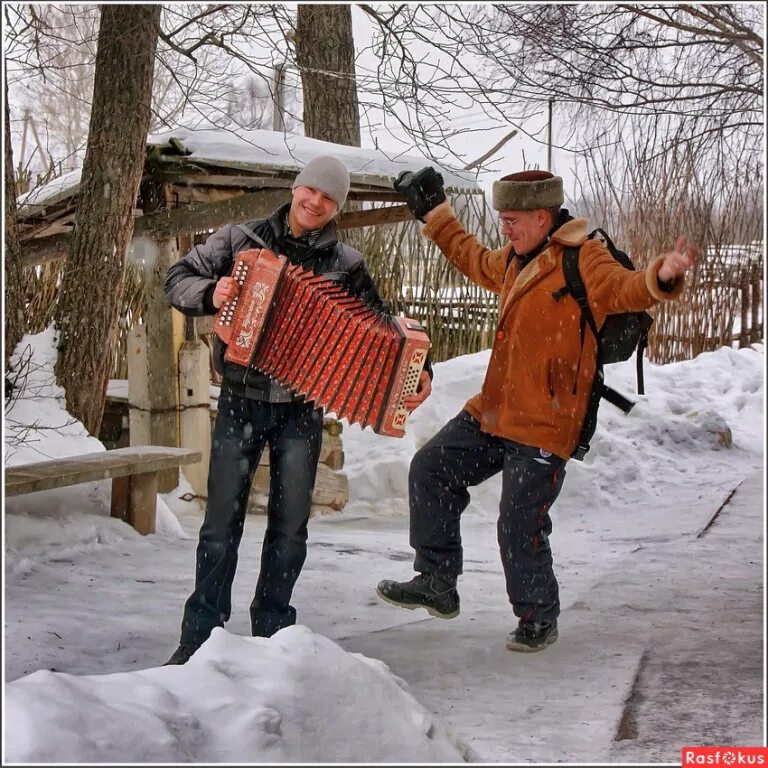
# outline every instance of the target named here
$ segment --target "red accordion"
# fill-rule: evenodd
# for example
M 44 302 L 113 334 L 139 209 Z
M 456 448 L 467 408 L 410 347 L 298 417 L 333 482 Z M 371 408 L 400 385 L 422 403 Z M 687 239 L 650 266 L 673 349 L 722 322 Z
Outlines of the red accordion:
M 370 427 L 378 434 L 403 437 L 409 412 L 402 405 L 403 399 L 416 391 L 430 343 L 424 328 L 415 320 L 391 316 L 374 310 L 338 283 L 290 263 L 287 258 L 262 248 L 238 253 L 232 274 L 241 286 L 238 297 L 222 305 L 215 318 L 214 330 L 227 345 L 225 360 L 262 371 L 296 394 L 350 422 Z

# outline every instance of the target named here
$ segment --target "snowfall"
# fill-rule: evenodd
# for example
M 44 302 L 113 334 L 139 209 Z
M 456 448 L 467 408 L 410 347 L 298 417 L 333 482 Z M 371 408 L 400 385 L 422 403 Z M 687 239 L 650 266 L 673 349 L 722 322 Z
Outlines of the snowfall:
M 351 499 L 342 512 L 311 518 L 308 559 L 293 596 L 299 623 L 267 639 L 249 637 L 248 608 L 257 576 L 265 516 L 248 515 L 233 595 L 233 614 L 225 629 L 217 629 L 186 666 L 162 666 L 177 645 L 183 604 L 193 585 L 196 537 L 204 512 L 183 477 L 177 490 L 158 497 L 157 533 L 145 537 L 110 515 L 108 481 L 5 499 L 4 524 L 4 763 L 329 763 L 445 763 L 678 762 L 682 745 L 764 744 L 764 345 L 743 349 L 724 348 L 689 361 L 661 366 L 645 362 L 645 393 L 628 416 L 604 403 L 592 449 L 584 462 L 569 461 L 563 492 L 552 510 L 554 529 L 551 539 L 562 604 L 559 641 L 541 654 L 508 652 L 504 640 L 516 622 L 506 597 L 495 532 L 500 483 L 498 476 L 475 488 L 462 525 L 466 567 L 460 581 L 461 615 L 448 621 L 382 603 L 374 593 L 379 579 L 412 577 L 412 552 L 408 543 L 407 476 L 410 457 L 479 389 L 490 354 L 486 351 L 436 364 L 433 396 L 411 416 L 404 439 L 385 438 L 346 424 L 342 434 Z M 62 391 L 53 383 L 54 337 L 51 330 L 23 339 L 16 352 L 28 362 L 26 386 L 6 408 L 4 455 L 8 466 L 105 450 L 64 408 Z M 635 364 L 632 360 L 607 367 L 606 381 L 627 394 L 635 393 Z

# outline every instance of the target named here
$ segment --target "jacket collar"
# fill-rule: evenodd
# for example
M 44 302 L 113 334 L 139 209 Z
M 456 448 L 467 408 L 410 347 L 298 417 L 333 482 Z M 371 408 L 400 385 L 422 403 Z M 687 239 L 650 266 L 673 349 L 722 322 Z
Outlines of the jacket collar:
M 588 220 L 585 218 L 574 218 L 564 224 L 553 233 L 550 239 L 550 243 L 555 242 L 567 247 L 576 246 L 580 246 L 587 238 L 587 226 Z
M 268 219 L 269 223 L 279 242 L 282 242 L 287 233 L 284 225 L 291 203 L 284 204 L 275 210 Z M 324 227 L 315 243 L 310 250 L 314 251 L 323 249 L 335 244 L 338 242 L 338 229 L 335 217 Z
M 530 262 L 516 275 L 512 286 L 502 308 L 500 319 L 506 314 L 517 299 L 531 287 L 537 283 L 557 266 L 558 262 L 557 256 L 552 247 L 553 243 L 563 247 L 580 246 L 587 238 L 587 226 L 588 220 L 584 218 L 576 218 L 565 223 L 552 234 L 548 243 L 542 252 Z

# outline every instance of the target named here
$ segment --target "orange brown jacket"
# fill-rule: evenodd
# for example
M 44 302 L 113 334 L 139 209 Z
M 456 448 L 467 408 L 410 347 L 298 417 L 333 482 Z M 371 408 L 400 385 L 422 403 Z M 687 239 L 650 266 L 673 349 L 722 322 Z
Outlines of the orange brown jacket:
M 678 276 L 669 292 L 660 290 L 657 274 L 664 257 L 658 257 L 643 271 L 630 271 L 621 266 L 599 240 L 587 240 L 587 219 L 579 218 L 568 221 L 553 233 L 546 248 L 522 270 L 510 244 L 494 251 L 483 246 L 474 236 L 466 232 L 449 207 L 438 211 L 424 228 L 423 234 L 433 240 L 445 255 L 467 278 L 500 295 L 499 322 L 481 392 L 467 402 L 464 408 L 478 420 L 484 432 L 545 450 L 567 460 L 576 446 L 584 419 L 596 369 L 596 341 L 587 327 L 581 345 L 579 305 L 568 295 L 556 301 L 552 294 L 564 287 L 563 256 L 565 247 L 581 246 L 579 267 L 596 325 L 600 329 L 608 314 L 645 310 L 661 301 L 677 298 L 683 290 L 683 278 Z

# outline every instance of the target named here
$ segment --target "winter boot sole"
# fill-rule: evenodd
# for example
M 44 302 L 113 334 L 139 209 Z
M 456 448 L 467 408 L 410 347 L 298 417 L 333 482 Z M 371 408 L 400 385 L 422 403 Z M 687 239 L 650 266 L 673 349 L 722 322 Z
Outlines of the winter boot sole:
M 535 647 L 519 642 L 512 640 L 508 640 L 506 644 L 508 650 L 521 652 L 537 652 L 543 650 L 547 647 L 555 642 L 559 637 L 556 629 L 546 640 L 543 644 Z
M 414 604 L 397 601 L 385 595 L 377 588 L 376 591 L 378 596 L 384 601 L 392 605 L 410 610 L 422 608 L 426 610 L 431 615 L 438 618 L 447 619 L 455 618 L 460 612 L 459 608 L 452 612 L 448 613 L 439 612 L 436 608 L 419 603 Z

